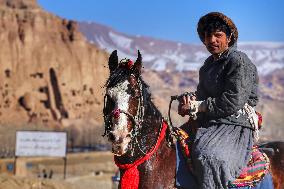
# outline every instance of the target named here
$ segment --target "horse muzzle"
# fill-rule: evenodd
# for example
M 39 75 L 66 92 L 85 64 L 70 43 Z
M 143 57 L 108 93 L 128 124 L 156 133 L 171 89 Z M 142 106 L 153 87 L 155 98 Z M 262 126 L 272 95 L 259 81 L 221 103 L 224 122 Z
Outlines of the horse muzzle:
M 126 147 L 128 146 L 124 147 L 120 145 L 117 145 L 113 144 L 112 147 L 112 153 L 116 156 L 120 156 L 124 155 L 127 151 L 128 147 Z
M 112 151 L 115 155 L 120 156 L 126 153 L 129 149 L 129 145 L 131 141 L 131 139 L 130 135 L 125 137 L 119 137 L 115 136 L 112 132 L 110 133 L 109 134 L 109 139 L 112 143 Z

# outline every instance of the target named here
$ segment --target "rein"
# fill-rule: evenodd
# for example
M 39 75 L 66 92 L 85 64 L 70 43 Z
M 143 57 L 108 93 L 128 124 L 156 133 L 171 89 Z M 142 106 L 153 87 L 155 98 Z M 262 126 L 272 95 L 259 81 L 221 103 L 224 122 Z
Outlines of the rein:
M 171 115 L 171 109 L 172 103 L 175 99 L 176 100 L 180 101 L 183 96 L 195 96 L 195 93 L 191 92 L 186 92 L 180 95 L 171 96 L 171 99 L 169 104 L 168 113 L 169 127 L 170 135 L 175 136 L 175 138 L 178 134 L 177 131 L 178 133 L 178 128 L 172 124 Z M 190 113 L 189 115 L 190 119 L 196 120 L 197 118 L 196 114 L 191 114 L 191 112 L 188 113 Z M 171 142 L 170 140 L 169 142 Z

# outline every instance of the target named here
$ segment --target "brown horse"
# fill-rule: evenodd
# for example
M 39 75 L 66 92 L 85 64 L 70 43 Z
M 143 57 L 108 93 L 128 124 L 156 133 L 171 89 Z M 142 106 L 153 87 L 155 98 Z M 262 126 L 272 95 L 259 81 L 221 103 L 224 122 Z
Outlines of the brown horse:
M 149 87 L 143 80 L 141 76 L 142 60 L 140 52 L 138 50 L 138 57 L 135 63 L 128 59 L 124 59 L 118 62 L 117 51 L 113 51 L 109 59 L 110 76 L 106 84 L 106 92 L 104 106 L 105 134 L 112 143 L 112 150 L 114 154 L 116 164 L 120 169 L 122 177 L 120 184 L 120 188 L 131 188 L 136 185 L 140 189 L 171 189 L 176 188 L 175 184 L 176 170 L 176 150 L 172 147 L 168 147 L 167 139 L 168 129 L 165 123 L 163 125 L 163 117 L 151 100 L 151 95 L 149 91 Z
M 279 142 L 270 142 L 259 145 L 268 156 L 270 160 L 271 165 L 271 169 L 273 178 L 273 181 L 275 189 L 284 189 L 284 142 L 283 142 L 277 141 Z
M 161 114 L 152 102 L 151 99 L 147 84 L 142 80 L 141 76 L 142 58 L 140 52 L 136 61 L 132 66 L 132 63 L 128 61 L 123 63 L 124 65 L 118 67 L 118 60 L 116 50 L 111 55 L 109 59 L 110 77 L 107 82 L 106 86 L 107 88 L 104 112 L 105 117 L 106 133 L 109 139 L 112 143 L 112 150 L 115 155 L 116 162 L 120 164 L 131 164 L 148 152 L 156 145 L 157 139 L 160 133 L 163 119 Z M 160 188 L 167 189 L 175 188 L 175 178 L 176 158 L 175 149 L 168 147 L 165 138 L 162 138 L 159 147 L 152 156 L 140 165 L 138 167 L 140 183 L 139 184 L 139 188 L 148 189 Z M 121 176 L 125 171 L 121 169 Z

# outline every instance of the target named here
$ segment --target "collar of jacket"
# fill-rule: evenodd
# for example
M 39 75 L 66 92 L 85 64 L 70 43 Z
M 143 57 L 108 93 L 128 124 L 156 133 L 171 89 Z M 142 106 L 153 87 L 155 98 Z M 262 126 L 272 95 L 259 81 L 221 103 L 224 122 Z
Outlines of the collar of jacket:
M 229 55 L 233 52 L 237 50 L 237 45 L 236 43 L 230 47 L 225 51 L 227 52 L 225 52 L 221 55 L 219 59 L 215 60 L 214 61 L 213 55 L 209 56 L 206 62 L 205 60 L 205 63 L 213 62 L 217 62 L 227 59 Z

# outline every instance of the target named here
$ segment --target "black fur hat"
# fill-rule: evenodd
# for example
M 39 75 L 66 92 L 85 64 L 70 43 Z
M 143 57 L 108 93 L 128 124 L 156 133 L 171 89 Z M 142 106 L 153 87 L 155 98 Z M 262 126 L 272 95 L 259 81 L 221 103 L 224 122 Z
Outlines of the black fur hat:
M 219 12 L 212 12 L 202 16 L 199 20 L 197 30 L 200 40 L 204 43 L 205 32 L 204 29 L 208 21 L 212 20 L 213 17 L 218 18 L 222 20 L 228 26 L 230 30 L 232 35 L 231 40 L 231 41 L 229 44 L 229 46 L 232 46 L 237 41 L 238 37 L 238 32 L 237 28 L 231 19 L 225 15 Z

